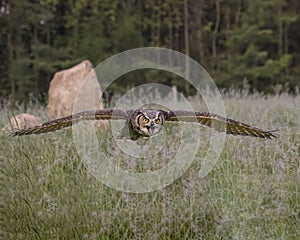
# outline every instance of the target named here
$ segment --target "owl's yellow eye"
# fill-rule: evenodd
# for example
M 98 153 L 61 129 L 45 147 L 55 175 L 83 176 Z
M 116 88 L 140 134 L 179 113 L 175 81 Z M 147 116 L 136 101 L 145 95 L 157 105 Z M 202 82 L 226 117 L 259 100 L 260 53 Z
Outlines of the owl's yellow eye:
M 149 119 L 145 118 L 142 120 L 146 123 L 150 122 L 149 121 Z
M 160 121 L 160 119 L 155 119 L 155 123 L 157 123 L 157 125 Z

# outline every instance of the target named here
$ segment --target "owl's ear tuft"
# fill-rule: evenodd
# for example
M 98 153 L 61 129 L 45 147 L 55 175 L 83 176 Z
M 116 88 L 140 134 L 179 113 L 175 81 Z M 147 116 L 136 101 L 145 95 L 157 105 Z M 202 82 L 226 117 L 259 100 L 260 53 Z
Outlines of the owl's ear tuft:
M 169 112 L 161 110 L 160 110 L 162 114 L 164 117 L 164 119 L 167 119 L 169 115 Z

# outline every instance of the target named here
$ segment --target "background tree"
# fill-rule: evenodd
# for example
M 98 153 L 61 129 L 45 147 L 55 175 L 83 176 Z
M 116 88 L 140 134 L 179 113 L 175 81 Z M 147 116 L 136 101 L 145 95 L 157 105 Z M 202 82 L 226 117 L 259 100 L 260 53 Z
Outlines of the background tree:
M 234 86 L 242 87 L 246 78 L 251 88 L 268 93 L 273 92 L 275 84 L 281 84 L 289 91 L 294 91 L 300 84 L 300 52 L 299 48 L 300 4 L 298 0 L 226 0 L 200 1 L 176 0 L 87 0 L 66 1 L 62 0 L 30 0 L 26 1 L 8 0 L 0 0 L 0 95 L 24 100 L 30 94 L 46 94 L 53 74 L 57 71 L 71 66 L 85 59 L 89 59 L 95 65 L 115 54 L 132 48 L 153 46 L 170 48 L 187 54 L 203 65 L 214 79 L 219 87 L 226 88 Z M 123 91 L 135 84 L 147 82 L 159 82 L 170 85 L 176 84 L 179 90 L 187 95 L 192 94 L 191 88 L 178 77 L 168 73 L 155 70 L 146 70 L 128 74 L 115 84 L 113 91 Z

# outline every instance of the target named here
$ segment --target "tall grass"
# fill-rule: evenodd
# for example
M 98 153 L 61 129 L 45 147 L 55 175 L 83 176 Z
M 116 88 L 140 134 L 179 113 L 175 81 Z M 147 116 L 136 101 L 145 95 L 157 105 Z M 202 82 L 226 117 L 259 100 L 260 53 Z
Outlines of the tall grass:
M 7 137 L 5 133 L 0 132 L 1 146 L 0 164 L 1 178 L 1 225 L 0 236 L 4 239 L 300 239 L 300 174 L 299 170 L 300 152 L 300 95 L 292 96 L 285 94 L 265 97 L 258 94 L 253 95 L 235 92 L 231 92 L 224 95 L 227 116 L 244 121 L 265 129 L 278 129 L 278 139 L 264 140 L 253 138 L 228 136 L 220 158 L 212 171 L 205 178 L 199 178 L 198 174 L 201 167 L 201 157 L 209 141 L 201 137 L 202 144 L 194 161 L 187 171 L 172 184 L 161 190 L 139 194 L 121 192 L 107 187 L 90 175 L 77 153 L 70 130 L 36 136 L 18 137 Z M 26 111 L 44 119 L 47 114 L 44 108 L 38 104 L 31 104 Z M 7 123 L 11 110 L 3 106 L 0 110 L 0 127 Z M 120 160 L 120 167 L 141 170 L 140 163 L 126 166 L 127 159 Z M 201 136 L 210 136 L 210 129 L 201 128 Z M 108 129 L 100 134 L 104 136 L 110 133 Z M 165 162 L 163 153 L 159 161 Z M 20 106 L 17 111 L 22 112 L 24 107 Z M 167 126 L 168 132 L 172 132 L 172 127 Z

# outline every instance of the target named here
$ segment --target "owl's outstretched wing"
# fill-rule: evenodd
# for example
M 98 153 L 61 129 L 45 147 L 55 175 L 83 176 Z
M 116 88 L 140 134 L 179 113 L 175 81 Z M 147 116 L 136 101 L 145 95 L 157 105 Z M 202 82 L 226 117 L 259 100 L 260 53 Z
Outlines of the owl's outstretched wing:
M 90 120 L 98 120 L 121 119 L 127 119 L 128 117 L 127 113 L 122 110 L 118 109 L 106 109 L 108 110 L 104 110 L 88 111 L 80 112 L 76 114 L 61 118 L 56 119 L 48 122 L 25 129 L 18 129 L 8 134 L 11 136 L 18 136 L 34 134 L 38 134 L 56 131 L 60 129 L 66 128 L 71 126 L 81 121 Z
M 216 114 L 205 112 L 201 112 L 185 111 L 177 110 L 175 111 L 170 111 L 165 113 L 166 121 L 175 121 L 194 122 L 196 121 L 203 125 L 210 127 L 217 131 L 222 132 L 226 132 L 226 134 L 258 137 L 261 138 L 277 138 L 272 132 L 274 131 L 266 131 L 235 120 L 223 117 Z

